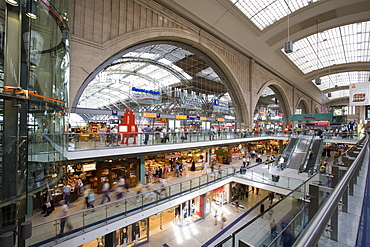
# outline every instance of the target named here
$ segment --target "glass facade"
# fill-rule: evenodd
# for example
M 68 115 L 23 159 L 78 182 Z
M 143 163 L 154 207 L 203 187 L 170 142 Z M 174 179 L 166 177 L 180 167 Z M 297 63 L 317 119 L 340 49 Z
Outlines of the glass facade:
M 233 91 L 229 89 L 227 80 L 220 69 L 204 54 L 192 47 L 179 43 L 162 42 L 143 44 L 138 47 L 122 52 L 119 57 L 112 61 L 91 80 L 85 88 L 81 88 L 79 99 L 76 107 L 82 109 L 88 108 L 117 111 L 128 109 L 132 110 L 136 113 L 147 112 L 162 114 L 182 115 L 204 117 L 233 119 L 237 118 L 234 107 L 238 102 L 234 102 Z
M 28 18 L 26 4 L 11 6 L 4 1 L 0 1 L 0 84 L 3 89 L 0 95 L 0 129 L 1 133 L 0 194 L 1 209 L 0 222 L 0 233 L 16 230 L 18 224 L 25 220 L 25 215 L 46 202 L 38 196 L 43 194 L 42 191 L 49 190 L 62 176 L 61 161 L 65 160 L 64 153 L 66 149 L 64 134 L 68 104 L 69 72 L 69 39 L 66 15 L 68 11 L 70 1 L 53 1 L 39 0 L 29 2 L 33 7 L 34 18 Z

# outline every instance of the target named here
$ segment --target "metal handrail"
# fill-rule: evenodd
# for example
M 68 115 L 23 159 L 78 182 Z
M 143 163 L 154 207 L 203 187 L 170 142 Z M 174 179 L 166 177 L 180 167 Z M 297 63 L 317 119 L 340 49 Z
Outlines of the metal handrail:
M 361 161 L 365 154 L 368 148 L 369 137 L 367 135 L 365 141 L 367 148 L 363 148 L 358 155 L 355 160 L 336 187 L 328 199 L 318 211 L 313 218 L 309 223 L 306 228 L 299 236 L 295 242 L 293 246 L 300 247 L 307 247 L 316 246 L 320 239 L 331 217 L 336 209 L 341 198 L 346 191 L 351 180 L 356 173 L 358 166 L 361 165 Z

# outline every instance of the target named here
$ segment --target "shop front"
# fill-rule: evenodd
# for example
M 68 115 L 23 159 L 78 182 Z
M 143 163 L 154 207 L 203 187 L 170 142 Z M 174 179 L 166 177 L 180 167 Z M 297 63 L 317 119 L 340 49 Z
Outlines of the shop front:
M 120 177 L 124 178 L 125 182 L 129 183 L 129 187 L 134 187 L 139 180 L 140 164 L 140 160 L 136 158 L 123 158 L 125 159 L 111 160 L 107 160 L 103 161 L 86 163 L 78 164 L 71 164 L 67 166 L 67 172 L 66 174 L 67 180 L 72 186 L 77 188 L 78 184 L 78 179 L 81 179 L 84 185 L 90 187 L 98 193 L 100 193 L 104 181 L 108 180 L 111 187 L 118 181 Z

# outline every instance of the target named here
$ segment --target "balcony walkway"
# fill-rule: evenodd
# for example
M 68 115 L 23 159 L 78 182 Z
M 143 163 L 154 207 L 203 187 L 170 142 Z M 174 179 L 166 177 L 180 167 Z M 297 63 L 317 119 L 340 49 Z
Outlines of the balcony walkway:
M 130 188 L 130 192 L 125 193 L 125 198 L 130 198 L 126 204 L 121 201 L 120 206 L 116 208 L 117 203 L 113 198 L 115 197 L 114 193 L 111 193 L 112 202 L 99 206 L 102 195 L 96 195 L 95 206 L 95 213 L 85 209 L 84 197 L 81 197 L 70 205 L 69 213 L 74 229 L 91 224 L 102 226 L 107 223 L 111 223 L 120 218 L 123 218 L 143 211 L 139 210 L 130 212 L 130 210 L 137 209 L 143 207 L 144 211 L 149 209 L 153 205 L 145 204 L 141 204 L 142 200 L 137 204 L 135 194 L 136 196 L 135 188 Z M 271 189 L 279 193 L 285 194 L 289 193 L 290 189 L 286 190 L 288 186 L 293 189 L 308 178 L 306 173 L 297 174 L 297 170 L 287 169 L 281 172 L 281 177 L 289 177 L 291 180 L 281 179 L 281 185 L 277 184 L 269 179 L 267 165 L 263 164 L 257 164 L 253 160 L 251 166 L 244 178 L 251 179 L 245 182 L 260 187 L 261 191 L 259 197 L 255 196 L 247 202 L 240 202 L 245 204 L 245 211 L 267 195 L 267 191 L 262 188 Z M 60 207 L 56 207 L 54 212 L 50 216 L 46 217 L 37 212 L 26 220 L 32 220 L 33 226 L 33 237 L 28 241 L 28 246 L 43 246 L 38 244 L 39 242 L 46 241 L 44 246 L 51 246 L 47 239 L 52 239 L 56 242 L 64 241 L 76 235 L 81 235 L 82 232 L 69 233 L 62 235 L 57 235 L 59 228 Z M 202 176 L 200 171 L 190 172 L 187 176 L 177 177 L 170 176 L 166 182 L 171 186 L 176 186 L 178 190 L 172 189 L 174 196 L 180 189 L 179 184 L 184 184 L 184 191 L 189 185 L 189 179 L 198 179 L 202 181 L 212 176 Z M 241 165 L 241 160 L 236 160 L 230 165 L 222 165 L 224 172 L 225 178 L 227 177 L 225 172 L 233 168 L 239 169 Z M 231 206 L 225 206 L 225 211 L 230 217 L 229 225 L 234 219 L 239 218 L 237 214 L 232 214 L 233 211 Z M 195 185 L 194 191 L 198 191 L 200 187 L 194 182 L 193 186 Z M 210 217 L 196 223 L 197 225 L 204 221 L 208 223 Z M 204 186 L 209 187 L 211 181 L 208 182 L 204 181 Z M 228 182 L 225 179 L 224 182 L 220 181 L 218 187 Z M 251 213 L 249 217 L 253 218 L 255 214 Z M 152 232 L 150 236 L 150 242 L 153 239 Z M 158 203 L 163 203 L 167 200 L 163 200 Z M 157 189 L 160 185 L 154 185 Z M 239 224 L 245 224 L 244 220 Z M 107 216 L 112 218 L 107 220 Z M 216 189 L 212 187 L 210 190 Z M 235 227 L 239 227 L 238 223 Z M 85 221 L 82 224 L 81 220 Z M 265 184 L 259 183 L 264 182 Z

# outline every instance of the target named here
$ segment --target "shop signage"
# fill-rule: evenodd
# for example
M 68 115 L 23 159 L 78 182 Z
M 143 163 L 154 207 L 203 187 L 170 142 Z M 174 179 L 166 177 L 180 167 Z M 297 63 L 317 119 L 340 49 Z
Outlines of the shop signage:
M 217 121 L 222 122 L 226 121 L 225 120 L 224 118 L 217 118 Z
M 314 121 L 314 126 L 317 127 L 328 127 L 330 125 L 329 121 L 316 121 L 315 123 Z
M 149 113 L 145 112 L 141 115 L 144 117 L 152 118 L 156 118 L 157 116 L 157 114 L 155 113 Z
M 83 173 L 84 172 L 89 171 L 96 170 L 96 163 L 93 163 L 89 164 L 84 164 L 82 168 Z
M 349 97 L 350 101 L 349 102 L 350 106 L 356 106 L 369 105 L 370 103 L 370 86 L 368 82 L 360 82 L 362 83 L 357 83 L 350 86 L 349 89 Z
M 170 154 L 172 155 L 167 155 L 166 154 L 165 159 L 169 159 L 181 157 L 181 154 Z
M 187 115 L 176 115 L 176 119 L 181 119 L 186 120 L 187 119 Z
M 217 193 L 223 191 L 224 189 L 224 187 L 220 187 L 220 188 L 214 190 L 213 193 Z
M 181 104 L 183 108 L 192 109 L 201 109 L 202 103 L 202 98 L 194 93 L 192 92 L 191 94 L 183 93 L 181 93 L 181 100 L 180 104 Z
M 207 117 L 200 117 L 200 120 L 205 121 L 207 120 Z
M 213 107 L 215 112 L 224 112 L 224 113 L 229 111 L 229 107 L 228 104 L 224 103 L 218 103 L 216 106 L 215 103 Z
M 187 116 L 187 119 L 190 120 L 200 120 L 200 117 L 194 116 L 196 117 L 192 116 Z
M 318 114 L 294 114 L 290 115 L 290 120 L 293 121 L 331 121 L 333 117 L 333 114 L 331 113 L 320 113 Z

